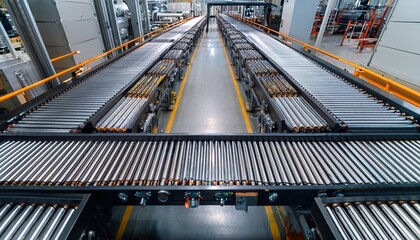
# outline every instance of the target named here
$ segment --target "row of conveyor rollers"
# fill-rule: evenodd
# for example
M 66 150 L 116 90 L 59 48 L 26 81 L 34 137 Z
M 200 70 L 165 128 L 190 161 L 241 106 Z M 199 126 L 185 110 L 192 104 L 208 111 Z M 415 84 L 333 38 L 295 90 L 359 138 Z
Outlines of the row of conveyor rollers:
M 0 144 L 0 185 L 77 186 L 155 185 L 276 185 L 280 186 L 291 185 L 336 185 L 359 184 L 363 185 L 386 184 L 401 184 L 420 183 L 420 141 L 411 140 L 395 141 L 264 141 L 239 140 L 235 141 L 211 141 L 203 140 L 185 141 L 179 140 L 143 141 L 8 141 Z
M 340 122 L 344 123 L 350 130 L 354 129 L 358 129 L 362 130 L 375 128 L 384 130 L 397 129 L 416 130 L 419 126 L 413 117 L 407 115 L 373 96 L 357 86 L 334 73 L 319 64 L 297 52 L 286 45 L 281 44 L 276 46 L 276 52 L 281 53 L 281 57 L 272 57 L 273 60 L 283 68 L 301 87 L 305 91 L 336 118 Z M 220 21 L 228 31 L 237 30 L 229 22 L 220 17 Z M 265 51 L 270 51 L 267 47 L 271 43 L 265 42 L 263 38 L 259 38 L 260 43 Z M 251 37 L 250 33 L 247 29 L 244 35 Z M 257 31 L 256 30 L 255 34 L 265 34 Z M 273 40 L 270 36 L 264 36 L 268 39 Z M 333 93 L 330 89 L 334 89 Z
M 271 97 L 274 105 L 282 114 L 289 129 L 295 132 L 300 132 L 305 131 L 309 132 L 316 131 L 323 131 L 327 129 L 327 123 L 309 104 L 304 98 L 300 97 L 298 93 L 282 75 L 278 72 L 276 68 L 265 59 L 252 45 L 248 43 L 246 39 L 235 30 L 230 27 L 226 30 L 226 35 L 235 49 L 238 51 L 238 56 L 241 60 L 242 64 L 263 84 L 268 93 Z
M 75 214 L 77 206 L 64 205 L 54 204 L 55 205 L 47 204 L 31 204 L 23 203 L 19 204 L 13 203 L 4 203 L 0 202 L 0 239 L 4 240 L 17 239 L 62 239 L 62 234 L 70 222 L 70 220 Z
M 135 125 L 143 107 L 150 95 L 153 91 L 171 71 L 175 68 L 176 64 L 175 60 L 165 59 L 159 61 L 143 76 L 136 83 L 113 107 L 109 112 L 106 113 L 96 125 L 97 130 L 101 132 L 126 132 Z
M 136 123 L 140 114 L 144 104 L 146 104 L 149 97 L 153 91 L 162 81 L 168 75 L 177 67 L 177 63 L 174 59 L 179 59 L 183 52 L 183 50 L 176 48 L 177 44 L 186 44 L 182 39 L 188 39 L 189 42 L 192 42 L 194 37 L 193 33 L 189 32 L 183 36 L 178 43 L 166 53 L 162 60 L 159 61 L 143 76 L 136 83 L 117 103 L 96 125 L 97 130 L 100 132 L 126 132 L 132 128 Z M 194 29 L 192 32 L 196 32 Z
M 361 202 L 335 203 L 326 205 L 325 207 L 329 215 L 343 238 L 344 239 L 353 239 L 361 240 L 365 239 L 396 240 L 402 240 L 406 239 L 415 240 L 419 239 L 420 235 L 420 204 L 416 201 L 388 201 L 386 202 Z

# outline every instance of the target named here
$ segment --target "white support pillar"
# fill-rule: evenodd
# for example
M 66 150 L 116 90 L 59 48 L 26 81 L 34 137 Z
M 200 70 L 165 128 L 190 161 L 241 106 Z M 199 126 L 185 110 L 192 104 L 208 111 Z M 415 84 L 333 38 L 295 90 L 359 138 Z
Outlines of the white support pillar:
M 330 16 L 332 10 L 335 5 L 336 0 L 329 0 L 327 6 L 326 11 L 324 15 L 323 20 L 321 24 L 320 30 L 317 37 L 315 44 L 315 47 L 319 48 L 321 44 L 323 36 L 325 32 Z

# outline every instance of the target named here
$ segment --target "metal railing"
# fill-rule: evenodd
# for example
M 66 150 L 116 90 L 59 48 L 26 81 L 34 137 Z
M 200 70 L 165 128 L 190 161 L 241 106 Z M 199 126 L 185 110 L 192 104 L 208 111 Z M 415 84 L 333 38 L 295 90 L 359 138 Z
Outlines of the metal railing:
M 375 86 L 380 88 L 420 108 L 420 92 L 389 78 L 388 78 L 381 74 L 356 63 L 350 61 L 341 57 L 335 55 L 326 51 L 315 47 L 309 44 L 287 35 L 287 34 L 277 31 L 273 30 L 268 27 L 255 22 L 249 19 L 243 18 L 237 15 L 231 14 L 229 15 L 235 18 L 248 24 L 263 30 L 270 34 L 276 35 L 280 37 L 289 44 L 293 44 L 293 42 L 300 44 L 303 46 L 304 51 L 313 50 L 311 51 L 317 52 L 344 63 L 355 68 L 354 75 L 364 79 Z
M 153 31 L 124 43 L 117 47 L 103 53 L 80 63 L 74 66 L 64 70 L 49 77 L 43 79 L 35 83 L 0 97 L 0 102 L 2 102 L 18 95 L 55 79 L 66 74 L 87 66 L 90 63 L 107 56 L 112 53 L 121 50 L 121 49 L 125 50 L 129 50 L 129 45 L 134 43 L 136 45 L 144 41 L 149 38 L 153 37 L 166 31 L 172 28 L 192 19 L 192 17 L 190 17 L 169 25 L 167 25 L 155 31 Z M 64 55 L 63 58 L 68 56 Z M 56 60 L 60 60 L 57 57 Z

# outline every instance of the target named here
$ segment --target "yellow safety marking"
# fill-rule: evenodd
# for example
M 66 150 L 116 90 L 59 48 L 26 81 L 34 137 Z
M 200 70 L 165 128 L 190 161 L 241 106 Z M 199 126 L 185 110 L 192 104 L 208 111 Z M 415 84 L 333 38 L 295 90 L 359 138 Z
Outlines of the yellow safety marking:
M 270 228 L 273 240 L 280 240 L 281 238 L 277 223 L 271 206 L 265 206 L 265 209 L 266 213 Z
M 174 120 L 175 119 L 179 104 L 181 100 L 184 89 L 189 75 L 193 60 L 200 44 L 201 42 L 201 36 L 200 39 L 198 42 L 189 62 L 189 66 L 188 66 L 185 74 L 184 79 L 180 87 L 180 88 L 177 99 L 175 103 L 174 108 L 171 114 L 165 131 L 166 133 L 170 133 Z
M 133 206 L 127 206 L 126 208 L 122 219 L 117 233 L 116 240 L 120 240 L 124 238 L 123 237 L 127 224 L 133 208 Z
M 286 240 L 287 240 L 289 239 L 288 234 L 288 230 L 287 232 L 285 221 L 283 219 L 282 212 L 284 211 L 284 207 L 280 206 L 276 206 L 277 210 L 278 210 L 278 214 L 284 230 L 285 230 Z M 287 216 L 285 212 L 284 212 L 286 216 Z M 287 219 L 286 220 L 287 222 Z
M 241 93 L 232 68 L 224 42 L 221 36 L 219 35 L 224 51 L 225 57 L 227 61 L 229 67 L 231 78 L 233 82 L 237 97 L 245 123 L 247 130 L 248 133 L 252 133 L 253 132 L 249 118 L 246 110 L 245 107 Z

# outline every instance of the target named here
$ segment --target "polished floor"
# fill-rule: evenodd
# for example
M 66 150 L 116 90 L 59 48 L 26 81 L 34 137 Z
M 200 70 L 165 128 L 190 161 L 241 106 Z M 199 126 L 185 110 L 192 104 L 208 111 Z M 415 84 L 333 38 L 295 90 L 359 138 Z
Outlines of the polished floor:
M 193 62 L 190 71 L 174 122 L 171 131 L 173 133 L 241 133 L 246 132 L 246 128 L 245 123 L 241 114 L 241 110 L 238 102 L 222 44 L 215 22 L 209 26 L 209 32 L 204 34 L 199 45 Z
M 325 35 L 322 40 L 320 48 L 326 51 L 343 58 L 366 67 L 373 53 L 373 48 L 366 48 L 361 51 L 357 48 L 358 42 L 354 40 L 345 40 L 342 47 L 340 45 L 342 38 L 342 34 L 335 35 Z M 354 68 L 342 62 L 322 54 L 316 53 L 316 56 L 352 73 L 354 72 Z M 311 37 L 310 44 L 314 45 L 316 39 Z
M 114 208 L 110 226 L 112 232 L 116 237 L 124 214 L 129 217 L 123 234 L 118 236 L 123 239 L 271 239 L 275 237 L 287 238 L 282 223 L 286 218 L 286 214 L 281 208 L 271 207 L 250 207 L 248 212 L 234 210 L 235 206 L 200 206 L 194 209 L 187 209 L 181 206 L 155 207 L 151 206 L 141 207 L 135 206 L 127 212 L 125 207 L 118 207 Z M 218 32 L 215 19 L 211 19 L 208 32 L 204 34 L 197 48 L 194 59 L 191 64 L 189 74 L 185 81 L 185 87 L 179 103 L 178 109 L 170 133 L 247 133 L 247 128 L 241 110 L 225 54 L 222 41 Z M 269 220 L 267 213 L 275 218 Z M 272 228 L 276 228 L 277 234 L 272 232 Z

